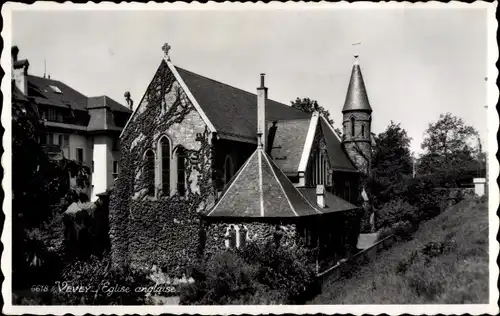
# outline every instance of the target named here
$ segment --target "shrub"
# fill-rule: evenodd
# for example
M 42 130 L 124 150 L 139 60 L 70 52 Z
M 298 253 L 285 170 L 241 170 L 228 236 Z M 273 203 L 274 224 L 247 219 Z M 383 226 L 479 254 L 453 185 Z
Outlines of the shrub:
M 412 237 L 413 232 L 416 230 L 416 226 L 411 223 L 412 222 L 406 221 L 400 221 L 396 223 L 395 223 L 393 227 L 393 234 L 397 237 L 403 240 L 410 240 Z
M 260 246 L 253 244 L 249 244 L 249 246 L 243 249 L 240 254 L 245 260 L 245 261 L 259 266 L 259 282 L 272 289 L 286 294 L 285 296 L 289 302 L 296 302 L 302 300 L 304 296 L 308 295 L 310 290 L 314 287 L 316 279 L 312 261 L 311 258 L 315 258 L 316 254 L 316 250 L 310 250 L 303 247 L 296 247 L 292 248 L 282 247 L 277 247 L 271 244 Z
M 126 268 L 110 268 L 110 261 L 107 256 L 101 259 L 95 256 L 91 256 L 88 260 L 82 261 L 76 261 L 65 268 L 62 273 L 61 280 L 57 280 L 52 289 L 54 300 L 54 304 L 75 305 L 129 305 L 142 304 L 145 302 L 146 296 L 144 292 L 137 292 L 135 288 L 151 286 L 152 283 L 144 272 L 139 270 L 133 270 Z M 75 287 L 82 286 L 87 289 L 79 292 L 66 291 L 70 286 Z
M 233 252 L 227 251 L 208 258 L 204 263 L 193 268 L 192 277 L 196 281 L 192 284 L 181 286 L 180 291 L 180 300 L 181 304 L 195 304 L 210 305 L 229 304 L 243 297 L 251 296 L 256 292 L 257 267 L 247 263 Z
M 394 234 L 394 231 L 392 227 L 385 227 L 381 229 L 380 229 L 377 236 L 377 241 L 380 241 L 384 239 L 389 236 Z
M 273 244 L 261 245 L 250 243 L 242 250 L 221 252 L 210 257 L 193 269 L 192 273 L 195 283 L 181 286 L 180 293 L 180 304 L 272 304 L 295 303 L 303 302 L 314 289 L 316 279 L 314 271 L 309 263 L 308 251 L 298 247 L 293 248 L 277 247 Z
M 377 218 L 376 220 L 378 227 L 391 227 L 398 222 L 404 221 L 412 223 L 417 221 L 418 217 L 416 207 L 412 206 L 406 201 L 402 199 L 399 199 L 388 202 L 377 212 Z

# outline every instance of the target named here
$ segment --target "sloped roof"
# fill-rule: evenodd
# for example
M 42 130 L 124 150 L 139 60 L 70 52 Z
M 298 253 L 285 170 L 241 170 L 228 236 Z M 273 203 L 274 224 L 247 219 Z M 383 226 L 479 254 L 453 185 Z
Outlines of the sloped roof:
M 357 209 L 360 208 L 339 197 L 334 195 L 326 190 L 324 193 L 325 204 L 325 208 L 321 209 L 324 212 L 339 212 Z M 311 203 L 316 203 L 317 198 L 316 193 L 316 188 L 297 188 L 307 200 Z
M 43 104 L 68 108 L 69 107 L 74 110 L 81 110 L 86 111 L 90 107 L 94 106 L 95 102 L 101 102 L 97 100 L 102 97 L 104 105 L 109 107 L 111 110 L 116 111 L 130 113 L 133 111 L 106 96 L 88 98 L 88 97 L 60 81 L 52 79 L 44 78 L 32 75 L 28 75 L 28 96 L 33 97 L 34 101 L 38 103 Z
M 219 135 L 237 137 L 256 142 L 257 122 L 257 95 L 194 73 L 179 67 L 175 67 L 177 71 L 210 121 L 215 127 Z M 301 119 L 307 119 L 310 114 L 281 103 L 268 99 L 266 105 L 266 121 Z
M 226 187 L 220 198 L 213 208 L 203 215 L 210 217 L 220 217 L 257 218 L 285 218 L 318 215 L 338 211 L 334 206 L 327 209 L 320 209 L 308 200 L 297 190 L 284 173 L 280 170 L 269 156 L 262 148 L 258 148 L 244 164 Z
M 117 103 L 105 95 L 98 97 L 92 97 L 88 99 L 88 106 L 90 118 L 87 128 L 88 131 L 104 131 L 102 130 L 111 131 L 120 131 L 121 129 L 116 126 L 114 120 L 112 113 L 105 108 L 111 108 L 110 104 Z
M 359 64 L 356 61 L 353 66 L 350 80 L 344 106 L 342 110 L 343 112 L 346 111 L 359 110 L 372 111 L 368 98 L 363 78 Z
M 324 137 L 327 149 L 328 156 L 333 170 L 355 172 L 359 172 L 352 163 L 350 159 L 347 155 L 342 145 L 340 140 L 324 117 L 321 117 L 319 121 L 320 121 L 321 127 Z
M 275 125 L 270 122 L 267 124 L 269 139 L 268 144 L 272 146 L 270 151 L 270 155 L 275 163 L 281 170 L 287 174 L 297 173 L 299 165 L 303 152 L 312 114 L 309 114 L 309 118 L 290 120 L 279 120 Z
M 104 96 L 89 97 L 88 100 L 87 105 L 87 109 L 97 108 L 102 107 L 106 107 L 114 111 L 125 112 L 130 113 L 133 111 L 128 108 L 122 105 L 108 96 L 102 95 Z
M 28 75 L 28 94 L 30 97 L 34 97 L 36 102 L 51 105 L 63 107 L 70 107 L 77 110 L 86 110 L 87 98 L 86 96 L 77 91 L 65 84 L 59 81 L 51 79 Z M 51 88 L 51 86 L 57 87 L 62 93 L 58 93 Z

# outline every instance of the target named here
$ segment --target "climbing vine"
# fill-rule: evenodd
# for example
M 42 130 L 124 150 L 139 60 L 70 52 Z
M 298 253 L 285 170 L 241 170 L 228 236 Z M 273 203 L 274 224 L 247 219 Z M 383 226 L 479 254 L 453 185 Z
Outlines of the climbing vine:
M 196 111 L 165 62 L 162 62 L 135 114 L 130 121 L 121 139 L 121 171 L 110 200 L 110 237 L 112 245 L 112 258 L 115 265 L 149 266 L 155 264 L 163 268 L 165 272 L 172 276 L 181 276 L 188 262 L 196 258 L 199 251 L 198 231 L 200 223 L 199 212 L 205 210 L 213 195 L 212 175 L 213 165 L 213 145 L 210 132 Z M 185 169 L 187 189 L 184 197 L 178 194 L 150 197 L 147 193 L 147 179 L 142 171 L 145 166 L 144 153 L 150 149 L 156 152 L 158 140 L 166 134 L 172 143 L 172 155 L 176 147 L 181 146 L 185 149 L 186 158 Z

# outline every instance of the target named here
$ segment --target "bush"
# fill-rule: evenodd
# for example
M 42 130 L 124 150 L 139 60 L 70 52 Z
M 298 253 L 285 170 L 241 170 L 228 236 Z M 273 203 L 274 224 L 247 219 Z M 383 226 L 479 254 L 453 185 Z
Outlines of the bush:
M 418 219 L 417 208 L 411 205 L 406 201 L 402 199 L 398 199 L 385 204 L 377 213 L 377 217 L 376 222 L 378 227 L 391 227 L 398 222 L 404 221 L 412 223 L 417 222 Z
M 115 269 L 111 267 L 109 258 L 105 257 L 101 259 L 95 256 L 91 256 L 88 260 L 82 261 L 77 261 L 67 266 L 63 271 L 61 277 L 61 281 L 56 281 L 52 289 L 54 299 L 53 304 L 76 305 L 131 305 L 144 304 L 146 297 L 145 292 L 138 292 L 134 289 L 141 287 L 152 286 L 152 281 L 148 280 L 147 275 L 144 271 L 134 270 L 126 268 Z M 86 286 L 86 290 L 79 292 L 65 291 L 71 287 Z
M 316 257 L 316 251 L 307 249 L 304 247 L 296 247 L 292 248 L 282 247 L 276 247 L 272 244 L 268 244 L 263 246 L 258 246 L 255 244 L 249 244 L 249 246 L 243 249 L 240 254 L 245 260 L 245 261 L 259 266 L 259 282 L 273 290 L 277 290 L 281 293 L 286 293 L 286 297 L 289 302 L 296 302 L 302 300 L 314 286 L 316 279 L 315 273 L 311 259 Z
M 385 227 L 381 229 L 380 229 L 377 236 L 377 241 L 380 241 L 384 239 L 389 236 L 394 234 L 394 231 L 392 227 Z
M 416 230 L 416 225 L 415 225 L 408 221 L 401 221 L 396 223 L 395 223 L 393 227 L 393 234 L 397 237 L 403 240 L 410 240 L 412 237 L 413 232 Z
M 243 250 L 233 251 L 225 251 L 210 257 L 193 269 L 192 276 L 196 282 L 180 287 L 180 304 L 200 304 L 204 305 L 219 304 L 287 304 L 303 302 L 314 288 L 316 279 L 314 271 L 308 263 L 308 252 L 299 248 L 276 247 L 272 244 L 260 245 L 250 243 Z

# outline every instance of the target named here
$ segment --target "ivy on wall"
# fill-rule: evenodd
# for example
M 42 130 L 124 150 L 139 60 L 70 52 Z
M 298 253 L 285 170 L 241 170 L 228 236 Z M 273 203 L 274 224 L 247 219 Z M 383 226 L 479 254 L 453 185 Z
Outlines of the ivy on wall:
M 207 242 L 208 248 L 216 249 L 220 243 L 202 234 L 199 212 L 207 209 L 214 200 L 216 172 L 214 138 L 168 67 L 163 61 L 139 104 L 139 108 L 131 119 L 121 139 L 121 170 L 110 198 L 109 220 L 110 224 L 111 258 L 114 265 L 148 266 L 157 265 L 170 277 L 180 277 L 186 271 L 186 267 L 201 257 L 205 243 L 203 239 L 208 238 Z M 146 162 L 144 155 L 150 149 L 156 152 L 159 139 L 164 135 L 168 136 L 172 144 L 172 156 L 177 146 L 183 146 L 186 156 L 185 170 L 187 182 L 185 197 L 176 193 L 171 196 L 159 194 L 153 197 L 147 195 L 148 182 L 143 172 Z M 349 244 L 357 242 L 356 221 L 357 215 L 353 213 L 349 218 L 354 217 Z M 222 226 L 214 225 L 206 228 L 212 231 L 214 239 L 220 237 Z M 256 224 L 260 231 L 259 235 L 269 235 L 271 226 Z M 315 144 L 319 143 L 320 131 L 315 140 Z
M 111 253 L 114 265 L 129 264 L 133 266 L 158 265 L 171 276 L 180 276 L 188 262 L 194 260 L 200 250 L 198 236 L 200 222 L 198 212 L 206 209 L 213 198 L 212 171 L 214 150 L 210 132 L 196 111 L 165 62 L 162 63 L 139 105 L 139 109 L 129 123 L 121 140 L 121 171 L 110 200 L 110 238 L 112 246 Z M 172 196 L 159 195 L 155 198 L 147 196 L 147 183 L 142 171 L 145 166 L 144 154 L 149 148 L 156 152 L 158 140 L 166 134 L 172 142 L 172 149 L 179 145 L 185 149 L 186 157 L 185 169 L 187 184 L 186 196 L 180 196 L 176 193 Z

